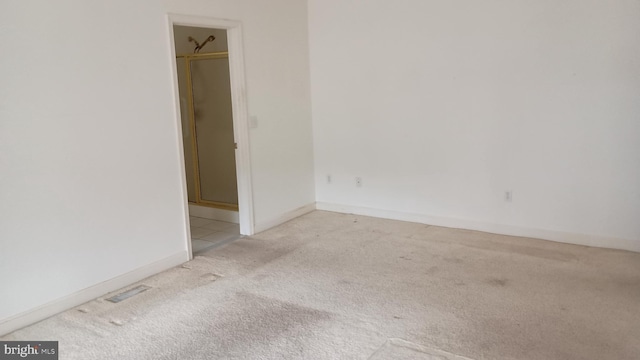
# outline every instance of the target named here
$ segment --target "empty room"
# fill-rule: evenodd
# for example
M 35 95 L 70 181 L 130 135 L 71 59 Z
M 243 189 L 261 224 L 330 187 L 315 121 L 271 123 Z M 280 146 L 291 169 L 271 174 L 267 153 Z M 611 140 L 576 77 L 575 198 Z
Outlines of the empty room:
M 640 4 L 637 0 L 502 1 L 498 0 L 139 0 L 89 1 L 1 0 L 0 5 L 0 295 L 0 359 L 636 359 L 640 359 Z

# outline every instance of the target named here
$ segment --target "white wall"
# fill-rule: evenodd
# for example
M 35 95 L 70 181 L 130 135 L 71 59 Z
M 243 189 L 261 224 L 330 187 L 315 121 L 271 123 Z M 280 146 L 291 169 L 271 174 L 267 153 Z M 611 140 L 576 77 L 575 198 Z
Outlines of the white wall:
M 498 232 L 538 236 L 556 240 L 640 250 L 640 17 L 640 2 L 624 0 L 604 1 L 427 1 L 419 0 L 383 1 L 308 0 L 315 154 L 316 192 L 320 208 L 367 213 Z M 513 202 L 504 202 L 504 191 L 513 190 Z M 354 177 L 363 177 L 363 187 L 355 188 Z M 327 183 L 326 174 L 332 174 L 332 184 Z
M 244 25 L 249 112 L 259 117 L 259 126 L 251 133 L 255 214 L 256 222 L 264 222 L 314 201 L 306 21 L 306 4 L 293 0 L 264 3 L 260 1 L 101 1 L 67 0 L 52 2 L 43 0 L 21 1 L 2 1 L 0 8 L 0 44 L 4 50 L 0 60 L 0 282 L 0 332 L 12 328 L 5 321 L 66 297 L 77 298 L 76 293 L 139 269 L 167 267 L 187 259 L 183 181 L 179 166 L 178 122 L 175 116 L 168 21 L 167 12 L 241 20 Z

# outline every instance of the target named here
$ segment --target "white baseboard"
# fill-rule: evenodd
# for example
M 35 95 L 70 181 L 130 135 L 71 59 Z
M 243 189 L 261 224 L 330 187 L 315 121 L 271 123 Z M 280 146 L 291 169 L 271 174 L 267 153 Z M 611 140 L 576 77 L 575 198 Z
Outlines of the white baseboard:
M 0 320 L 0 336 L 4 335 L 52 316 L 59 313 L 97 298 L 111 292 L 122 288 L 153 275 L 184 263 L 189 260 L 189 254 L 184 251 L 147 265 L 114 278 L 100 283 L 27 311 L 5 319 Z
M 255 233 L 258 233 L 279 225 L 298 217 L 313 211 L 317 208 L 315 203 L 311 203 L 301 207 L 285 213 L 274 218 L 256 224 L 255 229 Z
M 419 223 L 431 225 L 480 231 L 498 234 L 542 239 L 552 241 L 587 246 L 640 252 L 640 241 L 619 238 L 573 233 L 500 224 L 485 223 L 462 219 L 439 217 L 420 214 L 399 212 L 394 211 L 321 202 L 316 202 L 316 208 L 320 210 L 361 215 L 389 219 Z
M 200 206 L 192 204 L 188 204 L 189 210 L 189 215 L 209 219 L 235 223 L 239 223 L 239 212 L 235 211 L 213 208 L 212 207 Z

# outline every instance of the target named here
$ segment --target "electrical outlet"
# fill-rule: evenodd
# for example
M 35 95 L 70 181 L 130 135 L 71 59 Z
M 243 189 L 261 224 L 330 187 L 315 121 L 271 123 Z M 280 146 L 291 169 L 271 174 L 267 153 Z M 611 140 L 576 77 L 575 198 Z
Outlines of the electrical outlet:
M 355 180 L 356 186 L 358 187 L 362 187 L 362 178 L 360 177 L 356 177 Z
M 332 178 L 330 174 L 327 174 L 326 180 L 327 182 L 327 184 L 331 184 L 332 182 Z
M 509 190 L 505 192 L 504 199 L 507 202 L 512 202 L 512 191 Z

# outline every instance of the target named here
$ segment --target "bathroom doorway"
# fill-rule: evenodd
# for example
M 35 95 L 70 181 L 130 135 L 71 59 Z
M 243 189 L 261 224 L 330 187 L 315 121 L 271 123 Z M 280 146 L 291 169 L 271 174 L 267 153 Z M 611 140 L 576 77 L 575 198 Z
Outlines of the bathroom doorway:
M 194 253 L 224 244 L 241 236 L 253 234 L 252 203 L 250 193 L 250 169 L 248 155 L 248 129 L 246 122 L 246 107 L 243 82 L 245 73 L 236 71 L 243 68 L 241 56 L 232 56 L 229 47 L 241 48 L 239 24 L 225 22 L 221 28 L 191 24 L 189 19 L 175 21 L 175 16 L 170 16 L 173 33 L 177 90 L 184 160 L 184 176 L 187 191 L 190 232 L 190 247 Z
M 226 30 L 179 26 L 174 26 L 174 35 L 176 51 L 183 142 L 185 158 L 185 165 L 189 203 L 198 206 L 203 206 L 238 212 L 238 193 L 235 160 L 235 147 L 228 53 Z

